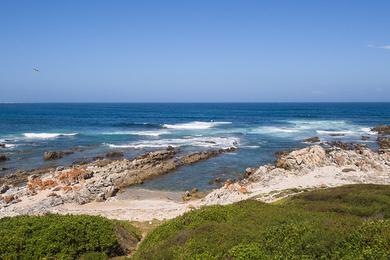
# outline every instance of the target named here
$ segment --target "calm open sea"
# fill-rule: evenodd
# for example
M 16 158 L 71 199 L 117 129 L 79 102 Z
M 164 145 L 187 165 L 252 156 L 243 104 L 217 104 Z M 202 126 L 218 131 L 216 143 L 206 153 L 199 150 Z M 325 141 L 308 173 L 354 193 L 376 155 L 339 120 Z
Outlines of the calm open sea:
M 375 147 L 375 136 L 369 129 L 377 124 L 390 124 L 390 103 L 230 103 L 158 104 L 154 103 L 144 104 L 102 104 L 84 103 L 86 104 L 0 104 L 0 143 L 5 144 L 6 148 L 0 148 L 0 152 L 8 155 L 10 160 L 0 163 L 0 174 L 6 174 L 17 169 L 29 169 L 53 165 L 67 165 L 77 160 L 104 154 L 110 150 L 122 150 L 129 158 L 147 151 L 166 147 L 170 145 L 180 147 L 183 152 L 235 146 L 239 148 L 236 152 L 222 155 L 213 159 L 180 169 L 174 172 L 143 183 L 144 188 L 175 190 L 185 190 L 195 187 L 202 189 L 214 188 L 208 181 L 217 177 L 228 178 L 235 178 L 248 167 L 274 161 L 274 151 L 306 146 L 301 139 L 317 136 L 324 140 L 359 141 Z M 76 147 L 83 148 L 73 154 L 56 161 L 45 162 L 41 159 L 44 151 L 72 149 Z M 372 136 L 368 141 L 361 141 L 362 135 Z

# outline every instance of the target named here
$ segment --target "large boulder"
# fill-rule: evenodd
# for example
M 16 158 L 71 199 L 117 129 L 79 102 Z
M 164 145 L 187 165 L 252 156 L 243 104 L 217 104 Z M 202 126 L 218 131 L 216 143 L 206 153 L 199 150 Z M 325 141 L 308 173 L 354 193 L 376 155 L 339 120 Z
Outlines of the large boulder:
M 304 168 L 308 168 L 310 169 L 315 167 L 324 166 L 326 159 L 326 153 L 325 149 L 320 146 L 316 145 L 312 146 L 306 148 L 294 151 L 286 155 L 282 155 L 276 162 L 276 167 L 283 168 L 287 170 L 299 170 Z

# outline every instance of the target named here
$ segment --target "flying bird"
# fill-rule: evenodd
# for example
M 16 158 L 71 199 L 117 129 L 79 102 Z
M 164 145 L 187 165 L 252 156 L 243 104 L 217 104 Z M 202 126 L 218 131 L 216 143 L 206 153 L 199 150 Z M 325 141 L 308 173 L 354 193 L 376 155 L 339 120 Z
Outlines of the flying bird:
M 40 70 L 36 68 L 34 68 L 32 69 L 36 72 L 40 72 Z

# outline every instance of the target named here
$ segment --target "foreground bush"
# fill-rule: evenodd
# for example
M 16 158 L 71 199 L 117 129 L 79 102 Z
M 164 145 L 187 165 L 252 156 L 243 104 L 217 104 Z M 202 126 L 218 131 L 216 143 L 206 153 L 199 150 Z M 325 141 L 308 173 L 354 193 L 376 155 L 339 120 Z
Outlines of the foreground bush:
M 51 215 L 44 216 L 22 216 L 0 219 L 0 259 L 38 259 L 46 257 L 54 257 L 64 259 L 74 259 L 85 254 L 84 259 L 103 259 L 111 256 L 122 255 L 124 252 L 124 247 L 120 244 L 123 239 L 123 230 L 126 231 L 125 238 L 139 242 L 140 236 L 135 228 L 124 222 L 112 221 L 102 217 L 93 216 Z
M 370 185 L 353 185 L 336 188 L 304 193 L 276 205 L 265 204 L 257 201 L 245 201 L 226 206 L 216 206 L 206 207 L 186 214 L 173 220 L 169 221 L 156 229 L 142 242 L 134 258 L 139 259 L 310 259 L 318 258 L 331 259 L 387 259 L 390 254 L 390 221 L 389 217 L 390 195 L 390 186 Z

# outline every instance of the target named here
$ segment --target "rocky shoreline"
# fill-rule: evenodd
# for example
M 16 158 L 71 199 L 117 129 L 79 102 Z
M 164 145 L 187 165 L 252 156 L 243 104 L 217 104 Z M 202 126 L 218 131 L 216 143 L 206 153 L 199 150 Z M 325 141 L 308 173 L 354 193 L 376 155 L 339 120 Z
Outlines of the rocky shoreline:
M 172 200 L 158 192 L 150 192 L 147 198 L 133 199 L 120 198 L 116 195 L 118 191 L 133 184 L 138 184 L 147 179 L 171 172 L 179 167 L 215 157 L 223 153 L 234 151 L 235 147 L 181 155 L 177 149 L 170 147 L 164 150 L 147 153 L 131 160 L 123 159 L 99 159 L 93 162 L 67 168 L 45 169 L 27 174 L 9 176 L 0 179 L 0 217 L 28 214 L 43 214 L 48 213 L 101 215 L 109 218 L 144 221 L 148 220 L 173 218 L 187 211 L 206 205 L 233 203 L 245 199 L 254 199 L 269 202 L 310 189 L 331 187 L 349 184 L 367 183 L 380 184 L 390 184 L 390 151 L 386 143 L 389 139 L 388 126 L 379 128 L 377 137 L 379 149 L 375 151 L 363 145 L 338 142 L 315 144 L 302 149 L 279 153 L 275 164 L 264 165 L 246 170 L 241 180 L 235 182 L 230 180 L 225 181 L 220 188 L 205 194 L 194 189 L 184 194 L 181 201 Z M 319 141 L 315 137 L 311 141 Z
M 0 216 L 18 214 L 41 214 L 54 207 L 67 203 L 75 203 L 80 205 L 95 201 L 96 202 L 102 202 L 116 195 L 119 190 L 128 186 L 141 183 L 145 180 L 170 172 L 182 166 L 188 165 L 214 157 L 224 153 L 234 151 L 236 147 L 192 153 L 180 156 L 178 154 L 179 150 L 169 146 L 167 149 L 147 153 L 131 160 L 124 159 L 118 160 L 100 159 L 90 163 L 67 168 L 59 167 L 55 169 L 51 168 L 33 172 L 26 176 L 27 174 L 8 176 L 2 179 L 2 184 L 0 188 L 1 199 L 0 200 Z M 27 201 L 29 202 L 27 207 L 23 206 Z M 27 176 L 27 183 L 23 182 Z M 34 205 L 30 204 L 34 200 Z

